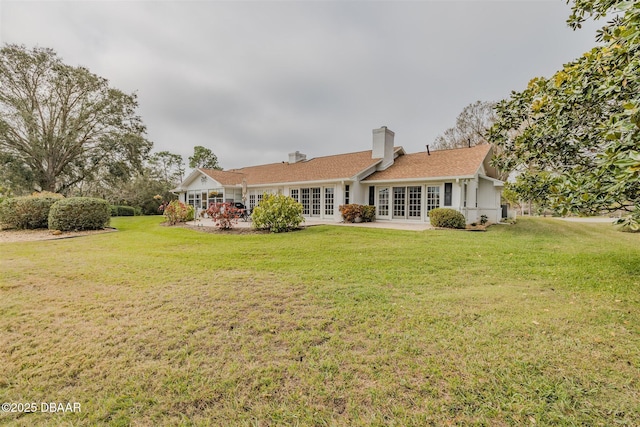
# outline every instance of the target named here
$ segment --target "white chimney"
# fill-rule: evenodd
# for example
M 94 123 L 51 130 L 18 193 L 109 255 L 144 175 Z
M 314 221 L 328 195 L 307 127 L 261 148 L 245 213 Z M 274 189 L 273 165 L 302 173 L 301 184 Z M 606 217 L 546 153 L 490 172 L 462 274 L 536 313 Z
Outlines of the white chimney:
M 306 155 L 299 152 L 300 151 L 296 151 L 293 153 L 289 153 L 289 163 L 292 164 L 302 161 L 306 160 Z
M 392 165 L 394 161 L 394 132 L 390 130 L 385 126 L 373 130 L 373 141 L 372 158 L 376 159 L 380 158 L 384 159 L 378 169 L 383 170 Z

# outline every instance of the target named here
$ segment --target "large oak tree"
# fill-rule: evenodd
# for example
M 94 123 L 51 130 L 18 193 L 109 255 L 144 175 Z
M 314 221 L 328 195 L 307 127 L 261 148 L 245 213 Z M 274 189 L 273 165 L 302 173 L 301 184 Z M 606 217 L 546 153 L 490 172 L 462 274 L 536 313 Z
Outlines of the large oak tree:
M 67 193 L 71 187 L 98 177 L 116 180 L 127 177 L 138 170 L 151 149 L 152 143 L 145 138 L 145 127 L 136 112 L 138 106 L 135 94 L 127 94 L 110 86 L 107 80 L 92 73 L 87 68 L 65 65 L 52 49 L 38 47 L 31 49 L 17 45 L 5 45 L 0 51 L 0 154 L 13 164 L 12 168 L 26 172 L 15 179 L 23 180 L 29 177 L 31 189 Z

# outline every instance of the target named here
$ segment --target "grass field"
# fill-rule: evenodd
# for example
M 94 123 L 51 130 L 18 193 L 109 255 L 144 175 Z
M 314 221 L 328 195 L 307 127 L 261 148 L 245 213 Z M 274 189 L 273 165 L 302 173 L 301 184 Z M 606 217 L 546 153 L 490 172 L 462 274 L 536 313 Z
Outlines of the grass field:
M 319 226 L 287 234 L 206 234 L 182 228 L 160 226 L 158 216 L 114 219 L 119 232 L 57 241 L 0 244 L 0 402 L 36 403 L 36 413 L 0 413 L 0 425 L 142 426 L 173 425 L 321 426 L 530 425 L 640 425 L 640 235 L 617 232 L 611 225 L 569 223 L 551 219 L 521 219 L 517 225 L 491 227 L 487 233 L 430 230 L 423 232 Z M 80 403 L 82 412 L 41 413 L 42 402 Z

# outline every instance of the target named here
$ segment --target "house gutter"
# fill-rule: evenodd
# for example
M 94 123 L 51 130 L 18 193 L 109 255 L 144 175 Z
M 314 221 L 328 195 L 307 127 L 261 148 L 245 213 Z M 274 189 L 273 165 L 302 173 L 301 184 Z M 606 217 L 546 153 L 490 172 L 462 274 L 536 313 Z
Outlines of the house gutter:
M 249 184 L 246 186 L 249 188 L 272 187 L 294 186 L 301 185 L 309 185 L 330 184 L 334 184 L 339 181 L 342 182 L 348 181 L 352 181 L 354 178 L 333 178 L 331 179 L 320 180 L 308 181 L 286 182 L 271 183 Z
M 473 179 L 475 175 L 466 175 L 462 176 L 452 176 L 430 177 L 423 177 L 405 178 L 399 179 L 377 180 L 363 180 L 362 183 L 376 183 L 380 184 L 387 183 L 406 183 L 422 181 L 447 181 L 469 179 Z

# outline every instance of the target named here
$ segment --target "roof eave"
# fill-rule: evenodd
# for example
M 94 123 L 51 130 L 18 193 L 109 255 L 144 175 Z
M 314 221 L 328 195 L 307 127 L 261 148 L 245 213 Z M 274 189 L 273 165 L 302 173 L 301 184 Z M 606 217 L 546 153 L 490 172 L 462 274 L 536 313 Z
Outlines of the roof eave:
M 504 181 L 499 180 L 483 174 L 479 174 L 478 176 L 483 179 L 485 179 L 491 182 L 492 182 L 495 187 L 500 187 L 504 186 Z
M 186 187 L 192 182 L 193 182 L 198 175 L 206 175 L 199 169 L 194 169 L 177 187 L 170 191 L 175 192 L 173 191 L 178 192 L 186 191 Z
M 377 166 L 384 160 L 382 159 L 378 159 L 378 160 L 372 163 L 365 168 L 361 170 L 354 175 L 350 178 L 347 179 L 354 181 L 359 180 L 361 180 L 359 181 L 366 179 L 366 177 L 374 173 L 375 173 Z M 370 169 L 374 168 L 374 170 L 368 173 L 367 173 Z M 363 177 L 361 177 L 365 174 L 367 174 Z
M 476 175 L 452 175 L 448 176 L 426 177 L 394 178 L 396 179 L 367 179 L 363 180 L 364 182 L 387 183 L 401 183 L 421 181 L 447 181 L 465 179 L 474 179 Z
M 333 183 L 340 183 L 344 181 L 354 181 L 354 177 L 345 177 L 341 178 L 335 178 L 319 180 L 303 181 L 282 182 L 270 183 L 251 184 L 247 183 L 247 188 L 272 187 L 278 187 L 304 185 L 326 184 Z

